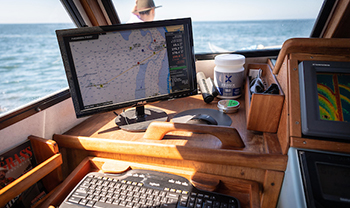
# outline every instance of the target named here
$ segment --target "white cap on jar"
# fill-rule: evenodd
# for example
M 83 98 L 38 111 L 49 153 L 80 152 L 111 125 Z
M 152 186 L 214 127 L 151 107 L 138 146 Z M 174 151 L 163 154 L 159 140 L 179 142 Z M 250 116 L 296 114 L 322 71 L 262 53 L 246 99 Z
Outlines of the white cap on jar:
M 226 66 L 237 65 L 241 65 L 245 64 L 245 56 L 237 54 L 220 54 L 222 55 L 217 55 L 215 58 L 215 64 L 218 65 Z

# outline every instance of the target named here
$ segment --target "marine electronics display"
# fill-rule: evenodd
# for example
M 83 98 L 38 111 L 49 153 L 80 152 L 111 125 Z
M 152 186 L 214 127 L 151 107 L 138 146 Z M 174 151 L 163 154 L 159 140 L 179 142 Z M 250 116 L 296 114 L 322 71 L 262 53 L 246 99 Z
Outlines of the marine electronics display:
M 300 95 L 301 109 L 302 133 L 307 136 L 314 136 L 333 139 L 344 139 L 350 141 L 350 62 L 335 62 L 313 61 L 304 61 L 299 64 Z
M 90 27 L 56 31 L 59 44 L 77 117 L 85 116 L 129 106 L 138 106 L 128 119 L 120 118 L 124 122 L 143 121 L 152 117 L 150 114 L 157 115 L 164 114 L 164 112 L 150 112 L 142 107 L 145 103 L 197 94 L 197 89 L 191 18 L 179 19 L 97 27 Z
M 311 208 L 316 207 L 335 207 L 350 208 L 350 155 L 338 153 L 324 152 L 318 151 L 298 150 L 298 156 L 300 161 L 301 173 L 304 187 L 307 206 Z

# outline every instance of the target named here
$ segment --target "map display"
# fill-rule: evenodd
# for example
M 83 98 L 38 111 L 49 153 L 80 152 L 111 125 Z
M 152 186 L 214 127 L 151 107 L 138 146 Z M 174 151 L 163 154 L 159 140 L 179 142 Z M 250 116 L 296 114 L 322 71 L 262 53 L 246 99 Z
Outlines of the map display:
M 337 121 L 341 121 L 350 122 L 350 84 L 349 82 L 350 78 L 350 74 L 325 73 L 317 73 L 317 87 L 319 103 L 320 119 L 324 120 Z
M 70 45 L 77 77 L 82 98 L 85 108 L 90 108 L 133 100 L 162 95 L 172 93 L 172 88 L 171 75 L 169 65 L 166 34 L 169 32 L 183 30 L 183 28 L 173 26 L 170 28 L 164 27 L 113 32 L 109 32 L 92 37 L 82 41 L 71 41 Z

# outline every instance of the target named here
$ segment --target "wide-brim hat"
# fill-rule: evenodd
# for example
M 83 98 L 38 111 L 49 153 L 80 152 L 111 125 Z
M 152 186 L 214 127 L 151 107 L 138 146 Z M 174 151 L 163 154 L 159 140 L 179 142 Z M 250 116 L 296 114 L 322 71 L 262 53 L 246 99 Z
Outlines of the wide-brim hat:
M 154 1 L 152 0 L 137 0 L 136 9 L 136 10 L 132 12 L 135 13 L 142 12 L 150 10 L 154 8 L 158 8 L 162 6 L 155 6 Z
M 8 172 L 7 171 L 9 170 L 3 167 L 0 167 L 0 171 Z

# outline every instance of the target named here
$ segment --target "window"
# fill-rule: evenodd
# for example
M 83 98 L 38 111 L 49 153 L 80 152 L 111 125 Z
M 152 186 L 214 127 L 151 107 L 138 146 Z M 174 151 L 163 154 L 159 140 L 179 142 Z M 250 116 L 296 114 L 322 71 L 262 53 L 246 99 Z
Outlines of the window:
M 3 1 L 0 10 L 0 77 L 0 114 L 2 114 L 59 90 L 68 86 L 54 30 L 75 27 L 64 8 L 59 0 L 38 0 L 32 1 L 18 0 L 16 1 Z M 315 20 L 322 4 L 321 0 L 270 1 L 248 0 L 244 1 L 228 0 L 218 0 L 214 1 L 204 0 L 184 0 L 170 1 L 154 0 L 156 5 L 163 6 L 156 9 L 155 20 L 185 17 L 192 17 L 195 49 L 196 54 L 219 52 L 263 49 L 270 48 L 279 48 L 284 41 L 292 37 L 309 37 Z M 135 0 L 119 1 L 113 1 L 120 19 L 123 23 L 127 22 L 131 15 L 131 11 L 134 6 Z
M 161 5 L 162 7 L 156 9 L 155 19 L 163 19 L 183 17 L 191 17 L 193 22 L 193 27 L 195 50 L 196 53 L 206 53 L 251 50 L 271 48 L 280 48 L 284 41 L 293 37 L 309 37 L 316 18 L 323 2 L 322 0 L 307 0 L 285 1 L 271 0 L 267 1 L 251 0 L 242 1 L 230 0 L 219 0 L 215 1 L 203 0 L 184 0 L 170 1 L 154 0 L 156 6 Z M 131 15 L 131 11 L 134 5 L 134 1 L 114 1 L 115 6 L 122 22 L 127 22 Z
M 68 15 L 59 1 L 49 1 L 43 0 L 31 2 L 32 1 L 3 1 L 0 10 L 0 110 L 0 114 L 10 111 L 18 107 L 48 95 L 68 86 L 56 37 L 55 30 L 75 27 Z

